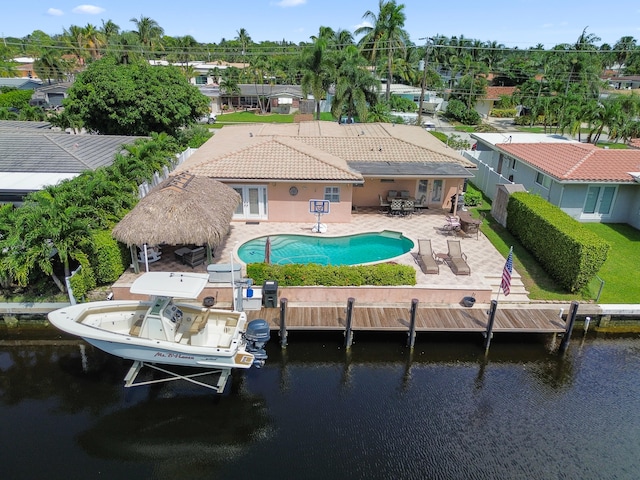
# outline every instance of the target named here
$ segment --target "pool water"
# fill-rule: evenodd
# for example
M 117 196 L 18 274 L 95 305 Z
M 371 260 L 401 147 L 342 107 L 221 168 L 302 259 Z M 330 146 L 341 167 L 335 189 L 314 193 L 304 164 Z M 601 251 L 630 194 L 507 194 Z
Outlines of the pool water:
M 414 246 L 413 241 L 398 232 L 388 231 L 368 233 L 337 237 L 312 235 L 274 235 L 255 238 L 241 245 L 238 250 L 238 256 L 244 263 L 257 263 L 264 262 L 266 241 L 270 239 L 271 249 L 270 258 L 272 264 L 286 264 L 297 263 L 301 264 L 314 263 L 324 265 L 353 265 L 384 261 L 397 257 L 410 251 Z

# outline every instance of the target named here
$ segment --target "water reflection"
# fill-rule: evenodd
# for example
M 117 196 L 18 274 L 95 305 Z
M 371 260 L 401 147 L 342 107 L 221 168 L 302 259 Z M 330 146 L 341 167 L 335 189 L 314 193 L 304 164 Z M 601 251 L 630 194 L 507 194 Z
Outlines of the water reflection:
M 0 441 L 3 445 L 3 475 L 7 478 L 73 478 L 69 465 L 86 478 L 152 478 L 176 480 L 202 478 L 241 478 L 250 466 L 264 478 L 468 479 L 597 478 L 635 479 L 640 468 L 640 420 L 632 413 L 640 409 L 640 343 L 634 339 L 600 337 L 575 338 L 565 356 L 556 356 L 548 337 L 518 339 L 496 337 L 487 356 L 480 339 L 439 336 L 418 339 L 414 350 L 405 347 L 406 335 L 370 337 L 358 333 L 353 348 L 345 351 L 338 335 L 310 339 L 293 334 L 285 351 L 275 343 L 269 345 L 269 361 L 264 368 L 235 374 L 227 392 L 220 396 L 183 382 L 123 389 L 123 378 L 130 364 L 81 344 L 0 346 Z M 38 452 L 38 463 L 19 460 L 25 450 Z

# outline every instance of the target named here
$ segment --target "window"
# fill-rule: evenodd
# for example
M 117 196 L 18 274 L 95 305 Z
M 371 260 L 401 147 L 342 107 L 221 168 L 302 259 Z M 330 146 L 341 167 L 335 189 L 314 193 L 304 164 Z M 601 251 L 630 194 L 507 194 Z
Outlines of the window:
M 548 176 L 538 171 L 535 182 L 540 185 L 547 189 L 549 189 L 551 184 L 551 178 Z
M 516 170 L 516 162 L 515 158 L 509 158 L 509 168 L 514 171 Z
M 440 202 L 442 198 L 442 194 L 443 182 L 442 180 L 434 180 L 432 185 L 433 191 L 432 189 L 431 201 L 434 202 Z
M 334 203 L 340 202 L 340 187 L 335 186 L 333 187 L 325 187 L 324 194 L 324 199 Z

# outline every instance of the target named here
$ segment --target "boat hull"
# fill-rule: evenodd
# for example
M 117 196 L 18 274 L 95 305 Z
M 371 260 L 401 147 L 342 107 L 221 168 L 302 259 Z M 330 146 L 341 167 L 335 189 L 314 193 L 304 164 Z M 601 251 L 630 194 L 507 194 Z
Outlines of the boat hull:
M 156 345 L 142 345 L 138 342 L 134 343 L 129 339 L 125 339 L 125 342 L 104 340 L 83 336 L 84 340 L 95 347 L 108 353 L 123 358 L 143 362 L 194 367 L 211 368 L 248 368 L 252 366 L 254 358 L 250 353 L 239 351 L 232 355 L 220 355 L 196 352 L 180 349 L 184 351 L 161 347 L 160 342 Z
M 102 312 L 107 308 L 112 316 L 118 316 L 121 312 L 127 318 L 131 312 L 144 310 L 153 303 L 141 301 L 104 301 L 70 306 L 51 312 L 48 316 L 51 323 L 59 329 L 83 339 L 90 344 L 110 354 L 131 360 L 152 363 L 216 369 L 249 368 L 254 364 L 255 356 L 245 350 L 245 342 L 234 338 L 227 347 L 203 345 L 194 345 L 137 336 L 129 334 L 129 326 L 118 331 L 110 331 L 92 324 L 90 320 L 86 323 L 77 320 L 97 311 Z M 224 314 L 234 313 L 225 311 Z

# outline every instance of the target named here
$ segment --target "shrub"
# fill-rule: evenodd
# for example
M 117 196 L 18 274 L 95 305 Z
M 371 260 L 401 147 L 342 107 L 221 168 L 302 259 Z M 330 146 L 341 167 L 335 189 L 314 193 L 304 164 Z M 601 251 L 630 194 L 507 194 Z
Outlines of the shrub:
M 606 260 L 610 245 L 560 209 L 538 196 L 523 192 L 518 192 L 511 195 L 507 207 L 507 229 L 518 238 L 524 247 L 532 253 L 548 274 L 556 280 L 562 287 L 571 292 L 579 291 L 596 275 Z
M 97 283 L 101 285 L 115 282 L 125 270 L 126 266 L 130 263 L 128 251 L 124 245 L 118 243 L 111 235 L 109 231 L 98 231 L 93 233 L 92 238 L 93 251 L 91 257 L 91 266 L 95 273 L 95 279 Z
M 69 280 L 74 297 L 79 301 L 85 298 L 88 292 L 96 287 L 94 272 L 90 266 L 86 265 L 79 269 L 75 274 L 71 276 Z
M 448 103 L 446 113 L 447 117 L 457 120 L 466 125 L 478 125 L 481 121 L 479 113 L 475 110 L 466 106 L 462 101 L 455 99 L 451 99 Z
M 350 286 L 373 285 L 381 286 L 402 285 L 416 285 L 415 270 L 410 266 L 385 263 L 370 265 L 348 266 L 324 266 L 316 264 L 301 264 L 271 265 L 263 263 L 252 263 L 247 265 L 247 276 L 253 279 L 256 285 L 261 285 L 267 280 L 276 280 L 279 286 L 313 286 L 317 285 L 330 286 Z
M 503 109 L 495 108 L 490 111 L 490 116 L 497 118 L 511 118 L 516 117 L 517 113 L 515 108 L 507 108 Z
M 482 202 L 482 195 L 479 191 L 472 189 L 468 188 L 464 196 L 464 204 L 467 206 L 479 206 Z

